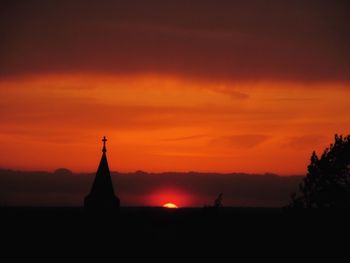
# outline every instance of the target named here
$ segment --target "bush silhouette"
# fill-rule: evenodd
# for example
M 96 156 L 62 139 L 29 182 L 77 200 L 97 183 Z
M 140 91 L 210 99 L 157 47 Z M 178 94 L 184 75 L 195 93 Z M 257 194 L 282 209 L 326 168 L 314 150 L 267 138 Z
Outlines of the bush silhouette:
M 313 152 L 310 163 L 308 167 L 308 173 L 299 187 L 299 192 L 292 194 L 292 201 L 289 207 L 296 208 L 350 208 L 350 135 L 346 136 L 346 137 L 335 135 L 335 142 L 328 148 L 326 148 L 320 158 Z
M 223 193 L 220 193 L 216 199 L 215 199 L 214 203 L 214 207 L 216 208 L 223 207 L 222 201 L 223 199 Z

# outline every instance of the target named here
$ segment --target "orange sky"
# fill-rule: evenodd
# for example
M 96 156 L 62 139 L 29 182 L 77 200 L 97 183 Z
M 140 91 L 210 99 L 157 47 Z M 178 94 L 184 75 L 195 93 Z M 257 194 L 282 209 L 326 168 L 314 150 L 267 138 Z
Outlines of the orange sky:
M 219 1 L 205 0 L 170 1 L 156 0 L 103 1 L 13 0 L 3 4 L 0 9 L 0 145 L 1 149 L 0 168 L 53 170 L 59 167 L 66 167 L 78 171 L 95 171 L 101 154 L 101 138 L 105 135 L 109 140 L 107 145 L 110 166 L 113 171 L 199 171 L 295 174 L 304 174 L 313 149 L 320 152 L 332 142 L 335 133 L 348 134 L 350 129 L 350 29 L 349 2 L 321 0 L 304 1 L 256 0 Z
M 242 81 L 238 82 L 218 81 L 201 81 L 173 75 L 157 74 L 128 74 L 120 75 L 76 74 L 44 74 L 0 81 L 0 143 L 3 153 L 0 162 L 2 168 L 52 170 L 62 166 L 77 171 L 95 171 L 101 152 L 101 136 L 106 135 L 109 140 L 107 144 L 110 168 L 119 171 L 130 171 L 141 170 L 157 172 L 162 171 L 190 171 L 245 172 L 253 173 L 272 172 L 282 174 L 301 174 L 305 173 L 311 152 L 315 149 L 319 152 L 332 142 L 334 133 L 346 134 L 350 129 L 350 108 L 347 103 L 350 96 L 350 87 L 345 84 L 333 83 L 309 83 L 278 81 Z

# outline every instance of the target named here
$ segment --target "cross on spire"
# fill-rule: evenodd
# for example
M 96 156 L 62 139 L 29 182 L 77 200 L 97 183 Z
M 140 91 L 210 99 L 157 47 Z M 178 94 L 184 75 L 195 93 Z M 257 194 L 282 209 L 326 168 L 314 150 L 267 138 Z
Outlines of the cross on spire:
M 106 142 L 107 140 L 105 136 L 104 136 L 102 140 L 103 142 L 103 147 L 102 152 L 105 153 L 106 151 Z

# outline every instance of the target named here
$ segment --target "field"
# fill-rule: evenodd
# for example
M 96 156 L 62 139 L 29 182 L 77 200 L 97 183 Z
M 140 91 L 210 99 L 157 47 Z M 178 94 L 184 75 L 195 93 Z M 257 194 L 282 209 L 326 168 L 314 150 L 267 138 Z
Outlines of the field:
M 119 212 L 112 213 L 104 212 L 97 212 L 93 213 L 85 211 L 81 208 L 2 208 L 2 217 L 11 232 L 35 232 L 45 235 L 50 232 L 56 235 L 62 235 L 67 232 L 97 235 L 103 233 L 127 241 L 147 241 L 151 240 L 156 241 L 174 241 L 178 240 L 191 241 L 202 241 L 208 238 L 229 238 L 231 236 L 253 233 L 251 232 L 262 231 L 269 225 L 271 226 L 274 222 L 279 224 L 284 221 L 288 221 L 288 212 L 281 209 L 265 208 L 222 208 L 218 209 L 210 208 L 191 208 L 169 209 L 158 207 L 122 207 Z
M 5 242 L 2 248 L 13 257 L 20 257 L 29 255 L 35 259 L 39 256 L 47 260 L 46 253 L 50 253 L 64 261 L 68 254 L 74 253 L 78 259 L 94 257 L 99 260 L 114 257 L 128 257 L 128 262 L 140 257 L 151 260 L 156 259 L 168 261 L 174 257 L 182 257 L 189 253 L 197 257 L 206 259 L 208 254 L 215 257 L 234 256 L 241 256 L 253 260 L 257 256 L 269 256 L 277 257 L 280 253 L 284 253 L 289 257 L 306 253 L 310 253 L 310 245 L 328 249 L 329 245 L 336 244 L 348 236 L 347 219 L 346 213 L 337 211 L 313 211 L 309 210 L 291 211 L 282 209 L 262 208 L 192 208 L 170 209 L 151 207 L 122 207 L 118 213 L 88 213 L 81 208 L 0 208 L 2 229 L 1 236 Z M 332 239 L 332 244 L 324 241 Z

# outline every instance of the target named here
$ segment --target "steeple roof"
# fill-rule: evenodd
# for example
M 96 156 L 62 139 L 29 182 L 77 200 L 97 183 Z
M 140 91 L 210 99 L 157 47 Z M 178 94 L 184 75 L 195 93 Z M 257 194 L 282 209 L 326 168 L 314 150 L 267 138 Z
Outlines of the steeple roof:
M 91 191 L 92 196 L 93 195 L 114 195 L 114 191 L 112 182 L 108 163 L 106 153 L 106 146 L 105 144 L 107 140 L 104 135 L 103 142 L 103 147 L 102 152 L 103 152 L 98 169 L 96 175 Z
M 119 205 L 119 199 L 115 196 L 111 177 L 108 163 L 106 153 L 106 142 L 107 140 L 105 135 L 102 140 L 103 142 L 102 155 L 94 181 L 89 195 L 85 199 L 85 207 L 88 208 L 92 207 L 95 208 L 112 208 Z

